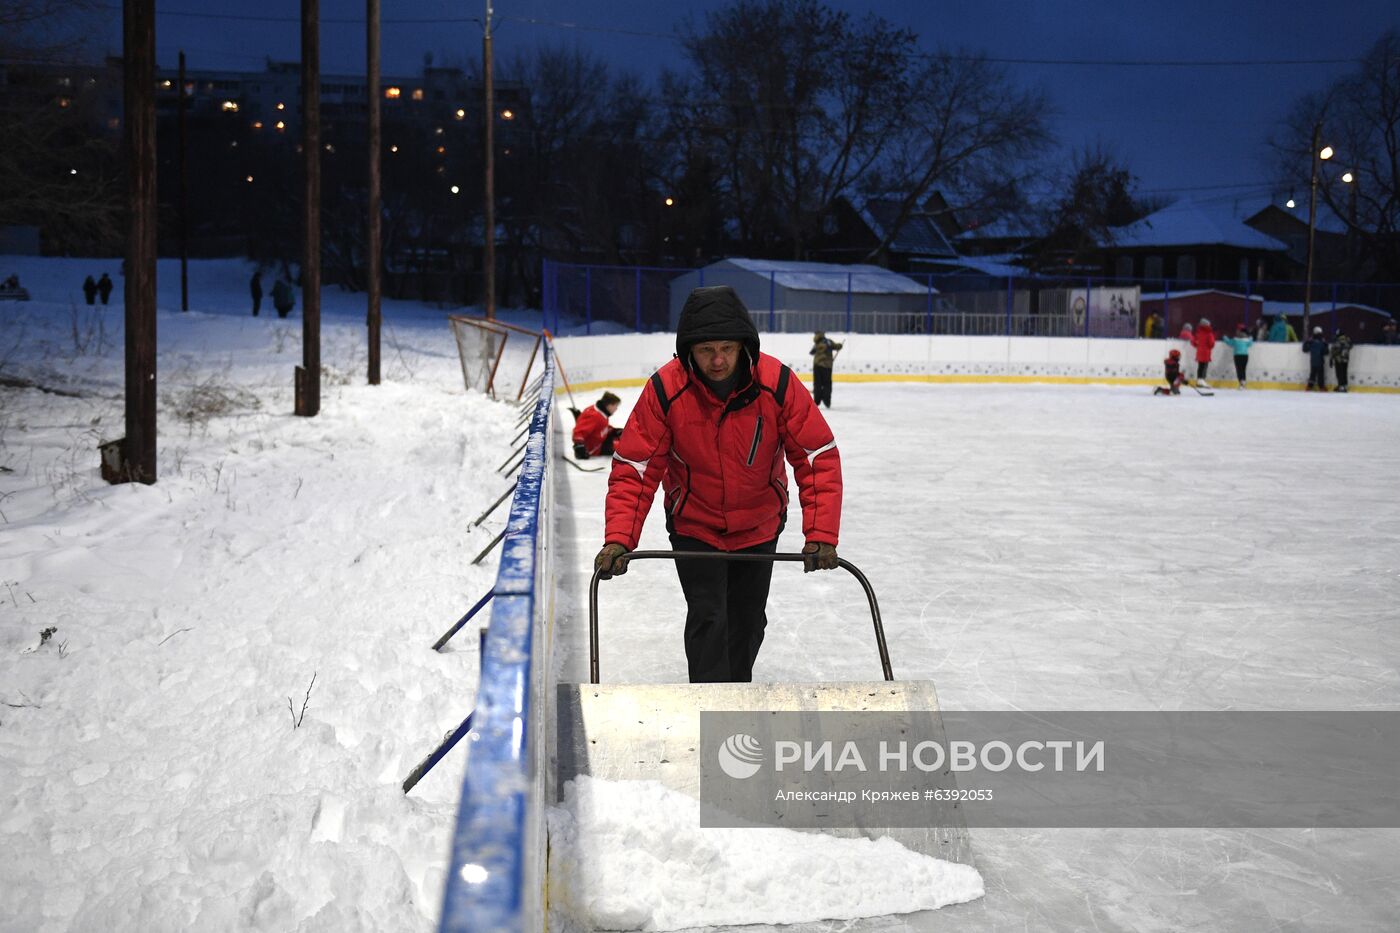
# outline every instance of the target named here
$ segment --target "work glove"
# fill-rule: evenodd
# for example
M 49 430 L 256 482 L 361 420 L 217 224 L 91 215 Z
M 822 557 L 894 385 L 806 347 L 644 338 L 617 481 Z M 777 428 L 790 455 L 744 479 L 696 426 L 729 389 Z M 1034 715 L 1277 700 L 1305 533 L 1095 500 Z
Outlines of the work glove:
M 601 579 L 605 580 L 610 579 L 614 576 L 625 574 L 627 570 L 628 560 L 627 555 L 629 549 L 619 543 L 607 543 L 600 551 L 595 559 L 595 570 L 602 570 Z
M 809 542 L 803 548 L 802 553 L 804 557 L 804 573 L 820 570 L 836 569 L 838 565 L 838 559 L 836 547 L 827 543 Z

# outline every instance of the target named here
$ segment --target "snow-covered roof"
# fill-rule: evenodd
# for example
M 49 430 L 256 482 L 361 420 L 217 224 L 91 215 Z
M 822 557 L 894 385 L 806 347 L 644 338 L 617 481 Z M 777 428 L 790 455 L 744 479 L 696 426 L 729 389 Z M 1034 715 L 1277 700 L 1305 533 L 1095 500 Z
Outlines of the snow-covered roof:
M 956 255 L 954 250 L 929 213 L 915 211 L 907 218 L 891 241 L 890 250 L 922 256 L 949 257 Z M 898 199 L 871 197 L 861 201 L 852 203 L 859 216 L 877 238 L 883 239 L 892 225 L 897 221 L 900 207 Z
M 1248 295 L 1216 289 L 1198 289 L 1166 292 L 1142 292 L 1139 300 L 1146 301 L 1186 298 L 1209 294 L 1260 302 L 1264 300 L 1262 296 L 1256 295 Z
M 1119 248 L 1161 248 L 1200 245 L 1218 245 L 1245 249 L 1283 252 L 1288 249 L 1287 245 L 1246 225 L 1228 204 L 1207 206 L 1188 199 L 1174 203 L 1141 220 L 1114 231 L 1111 246 Z
M 1304 307 L 1302 302 L 1266 301 L 1262 312 L 1266 317 L 1281 314 L 1289 316 L 1302 316 Z M 1392 317 L 1391 313 L 1375 307 L 1351 302 L 1339 302 L 1335 305 L 1337 310 L 1353 309 L 1381 316 L 1388 319 Z M 1325 315 L 1334 312 L 1331 299 L 1312 302 L 1310 312 L 1312 316 Z
M 940 261 L 941 265 L 950 267 L 955 266 L 993 277 L 1016 277 L 1029 275 L 1029 271 L 1023 266 L 1016 264 L 1017 254 L 999 254 L 984 256 L 960 256 Z
M 1293 208 L 1287 207 L 1287 197 L 1278 198 L 1262 197 L 1240 198 L 1232 200 L 1231 205 L 1235 217 L 1246 221 L 1255 217 L 1270 207 L 1276 208 L 1281 213 L 1292 216 L 1306 226 L 1308 215 L 1308 202 L 1305 194 L 1294 198 L 1295 204 Z M 1320 232 L 1341 235 L 1345 235 L 1347 231 L 1347 224 L 1328 208 L 1319 196 L 1314 227 Z
M 905 276 L 875 265 L 763 260 L 732 258 L 723 261 L 743 270 L 765 277 L 772 275 L 775 284 L 785 288 L 809 291 L 846 292 L 848 287 L 852 292 L 868 294 L 927 294 L 928 287 Z

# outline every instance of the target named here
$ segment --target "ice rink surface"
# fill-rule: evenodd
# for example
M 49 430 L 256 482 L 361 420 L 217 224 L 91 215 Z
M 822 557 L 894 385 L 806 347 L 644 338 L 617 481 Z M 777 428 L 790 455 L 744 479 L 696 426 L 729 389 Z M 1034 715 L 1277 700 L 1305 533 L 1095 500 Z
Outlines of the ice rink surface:
M 840 447 L 846 488 L 840 554 L 864 570 L 879 596 L 896 678 L 934 680 L 944 708 L 972 710 L 1400 710 L 1400 396 L 1220 391 L 1213 397 L 1154 398 L 1146 388 L 836 384 L 830 421 Z M 1400 830 L 972 830 L 975 859 L 986 880 L 986 899 L 930 914 L 784 928 L 806 931 L 1046 930 L 1394 930 L 1400 913 Z M 766 640 L 754 672 L 757 681 L 867 680 L 881 675 L 863 595 L 848 575 L 775 568 Z M 647 561 L 600 588 L 601 678 L 604 682 L 684 682 L 683 600 L 671 568 Z M 601 537 L 606 474 L 563 469 L 558 493 L 562 584 L 558 654 L 562 681 L 587 680 L 587 582 Z M 668 549 L 658 497 L 640 546 Z M 802 542 L 795 498 L 779 550 L 798 550 Z M 629 389 L 614 423 L 622 424 L 640 389 Z

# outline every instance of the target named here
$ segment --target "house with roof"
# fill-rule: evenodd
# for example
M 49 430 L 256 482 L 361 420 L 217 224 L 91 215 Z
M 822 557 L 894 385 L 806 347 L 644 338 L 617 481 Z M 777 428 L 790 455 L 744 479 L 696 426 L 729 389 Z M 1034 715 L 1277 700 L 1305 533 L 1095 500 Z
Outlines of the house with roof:
M 831 262 L 868 262 L 893 270 L 910 272 L 929 271 L 937 267 L 939 263 L 956 257 L 957 253 L 949 239 L 949 232 L 955 229 L 950 209 L 939 195 L 935 195 L 901 219 L 902 198 L 889 195 L 839 197 L 823 222 L 823 234 L 807 252 L 810 259 Z
M 1248 225 L 1227 205 L 1204 204 L 1185 198 L 1113 233 L 1112 241 L 1103 245 L 1097 255 L 1103 274 L 1125 279 L 1166 280 L 1184 285 L 1192 283 L 1236 283 L 1288 277 L 1289 245 Z
M 688 294 L 698 286 L 730 285 L 749 309 L 759 330 L 792 333 L 823 330 L 840 331 L 919 332 L 937 292 L 928 285 L 885 268 L 868 264 L 845 264 L 729 258 L 679 275 L 670 281 L 670 330 L 674 330 Z

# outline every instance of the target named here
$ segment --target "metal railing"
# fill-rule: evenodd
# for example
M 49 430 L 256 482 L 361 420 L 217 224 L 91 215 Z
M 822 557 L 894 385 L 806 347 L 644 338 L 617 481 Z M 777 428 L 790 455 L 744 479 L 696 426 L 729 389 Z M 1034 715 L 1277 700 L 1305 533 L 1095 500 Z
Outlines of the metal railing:
M 1253 331 L 1262 318 L 1284 316 L 1297 328 L 1301 327 L 1306 288 L 1302 282 L 1151 279 L 1017 275 L 998 277 L 960 273 L 881 273 L 797 269 L 790 264 L 747 263 L 748 268 L 710 266 L 705 268 L 581 265 L 545 261 L 542 300 L 544 325 L 555 331 L 589 334 L 672 331 L 684 297 L 695 286 L 730 284 L 740 294 L 760 330 L 773 333 L 833 332 L 838 333 L 1127 338 L 1147 336 L 1149 316 L 1160 313 L 1163 336 L 1175 336 L 1184 325 L 1209 316 L 1218 332 L 1232 331 L 1241 323 Z M 1356 343 L 1383 342 L 1382 328 L 1389 316 L 1400 318 L 1400 284 L 1315 283 L 1307 294 L 1310 312 L 1330 335 L 1344 328 Z

